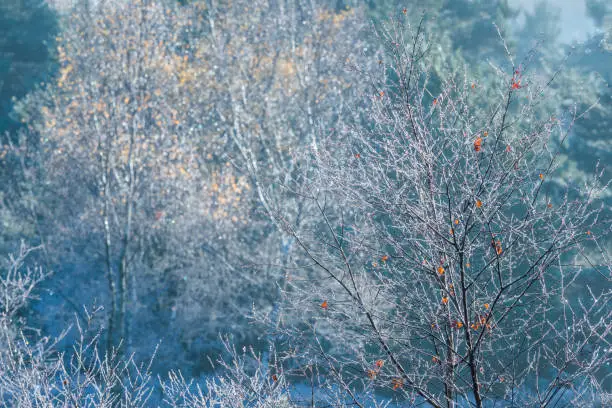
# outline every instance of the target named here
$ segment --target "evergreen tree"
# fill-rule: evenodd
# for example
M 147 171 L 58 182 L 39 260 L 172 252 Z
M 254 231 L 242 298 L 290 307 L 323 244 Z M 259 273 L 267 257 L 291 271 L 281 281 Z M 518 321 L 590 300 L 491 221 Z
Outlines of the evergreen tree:
M 56 16 L 43 0 L 11 0 L 0 2 L 0 135 L 7 131 L 14 131 L 19 125 L 10 114 L 14 100 L 22 98 L 39 83 L 47 80 L 54 70 L 50 46 L 58 30 Z

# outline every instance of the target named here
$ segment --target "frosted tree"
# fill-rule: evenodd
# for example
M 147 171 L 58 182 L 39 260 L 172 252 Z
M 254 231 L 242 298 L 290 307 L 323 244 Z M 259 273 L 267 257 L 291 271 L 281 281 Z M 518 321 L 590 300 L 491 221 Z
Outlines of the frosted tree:
M 352 9 L 337 12 L 311 2 L 274 3 L 265 1 L 224 3 L 198 2 L 185 6 L 159 1 L 109 2 L 76 6 L 62 15 L 62 33 L 57 39 L 60 68 L 56 80 L 20 103 L 18 113 L 38 142 L 11 149 L 36 187 L 31 193 L 37 219 L 42 220 L 39 234 L 49 250 L 50 263 L 83 265 L 84 270 L 64 271 L 60 267 L 56 276 L 72 274 L 77 303 L 90 302 L 94 293 L 107 308 L 108 348 L 125 337 L 128 348 L 134 337 L 147 332 L 129 327 L 160 327 L 190 354 L 217 343 L 218 330 L 231 330 L 243 339 L 256 333 L 246 322 L 253 305 L 262 310 L 278 309 L 275 282 L 283 279 L 284 271 L 275 264 L 289 265 L 290 240 L 269 217 L 270 210 L 293 199 L 293 219 L 300 219 L 300 203 L 278 188 L 266 190 L 267 181 L 296 171 L 298 153 L 316 147 L 320 129 L 331 129 L 344 120 L 358 88 L 345 69 L 346 60 L 356 62 L 365 47 L 358 37 L 360 12 Z M 87 278 L 93 292 L 78 290 L 78 283 Z
M 114 338 L 130 339 L 128 315 L 139 308 L 137 289 L 152 290 L 160 280 L 167 286 L 169 272 L 183 268 L 194 261 L 203 244 L 189 236 L 190 229 L 203 228 L 231 231 L 244 215 L 238 208 L 239 195 L 249 187 L 226 166 L 207 167 L 205 157 L 218 148 L 219 142 L 212 137 L 206 138 L 196 125 L 203 112 L 200 99 L 188 88 L 190 41 L 196 41 L 188 35 L 195 16 L 189 10 L 161 2 L 106 2 L 88 6 L 78 5 L 65 17 L 62 35 L 57 39 L 60 70 L 57 80 L 21 103 L 20 115 L 40 141 L 37 160 L 41 165 L 39 178 L 45 186 L 41 193 L 39 206 L 49 225 L 43 239 L 56 257 L 67 255 L 53 248 L 86 244 L 83 254 L 101 260 L 108 287 L 108 328 L 109 350 Z M 147 278 L 151 278 L 149 288 L 140 284 Z M 224 208 L 218 211 L 217 201 Z
M 606 190 L 601 169 L 582 185 L 568 183 L 563 194 L 551 194 L 550 180 L 559 166 L 559 149 L 574 125 L 585 113 L 572 106 L 560 115 L 543 116 L 539 109 L 557 73 L 544 78 L 532 71 L 534 51 L 518 62 L 508 50 L 506 64 L 491 66 L 494 80 L 479 84 L 470 68 L 458 70 L 434 88 L 428 51 L 430 44 L 423 23 L 411 27 L 401 15 L 375 33 L 386 48 L 377 71 L 359 70 L 371 88 L 363 96 L 368 112 L 367 119 L 338 130 L 340 137 L 321 145 L 301 174 L 300 193 L 319 217 L 319 222 L 299 231 L 280 212 L 278 216 L 308 259 L 302 263 L 285 294 L 289 307 L 288 314 L 304 316 L 302 326 L 285 326 L 288 348 L 311 369 L 311 380 L 322 389 L 343 389 L 347 403 L 366 406 L 360 399 L 376 391 L 391 393 L 391 398 L 410 404 L 446 407 L 500 403 L 521 406 L 590 406 L 609 403 L 610 325 L 610 260 L 607 250 L 611 223 L 602 210 L 600 198 Z

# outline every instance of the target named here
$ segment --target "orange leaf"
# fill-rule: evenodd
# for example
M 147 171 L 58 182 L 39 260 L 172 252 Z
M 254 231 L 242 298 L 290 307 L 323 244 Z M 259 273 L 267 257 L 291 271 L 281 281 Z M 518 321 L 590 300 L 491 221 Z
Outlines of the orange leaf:
M 381 257 L 381 261 L 384 262 L 385 262 L 389 259 L 388 255 L 385 255 Z
M 445 306 L 448 302 L 448 296 L 447 298 L 446 296 L 442 298 L 442 302 Z
M 485 303 L 484 306 L 485 309 L 489 309 L 490 305 L 487 303 Z
M 384 361 L 380 359 L 375 362 L 376 367 L 381 368 L 383 367 L 384 363 Z
M 496 241 L 492 239 L 491 242 L 491 246 L 495 249 L 497 254 L 500 255 L 502 252 L 502 246 L 500 241 L 498 240 Z
M 476 206 L 477 208 L 481 208 L 482 206 L 482 201 L 478 199 L 476 201 Z
M 320 306 L 324 309 L 327 310 L 328 306 L 328 304 L 327 300 L 326 300 L 322 302 Z
M 396 378 L 392 380 L 393 388 L 393 390 L 397 390 L 399 388 L 403 387 L 403 380 L 399 378 Z
M 441 275 L 443 275 L 445 273 L 445 269 L 441 266 L 440 265 L 437 269 L 437 272 Z
M 482 145 L 482 139 L 483 138 L 479 137 L 474 141 L 474 150 L 477 152 L 481 151 Z

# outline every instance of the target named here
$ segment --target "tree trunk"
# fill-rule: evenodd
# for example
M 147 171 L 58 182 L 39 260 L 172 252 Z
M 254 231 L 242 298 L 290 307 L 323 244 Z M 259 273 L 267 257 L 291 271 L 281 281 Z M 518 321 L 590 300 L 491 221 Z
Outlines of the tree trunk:
M 112 259 L 111 234 L 109 217 L 110 205 L 110 169 L 109 165 L 110 159 L 110 142 L 107 142 L 106 156 L 104 160 L 102 176 L 104 196 L 103 222 L 104 226 L 105 244 L 106 272 L 111 301 L 111 310 L 107 314 L 108 323 L 107 342 L 107 353 L 110 353 L 113 346 L 113 341 L 115 326 L 115 318 L 117 311 L 116 299 L 117 295 L 116 291 L 115 278 L 112 265 Z
M 132 130 L 130 137 L 128 155 L 128 191 L 126 199 L 126 217 L 124 227 L 122 247 L 120 259 L 120 296 L 121 300 L 120 309 L 120 318 L 121 336 L 125 344 L 124 348 L 125 354 L 129 354 L 131 347 L 129 324 L 129 319 L 127 311 L 127 306 L 129 302 L 130 289 L 129 286 L 130 279 L 129 262 L 129 251 L 132 232 L 132 221 L 134 202 L 134 184 L 135 180 L 133 160 L 134 138 L 134 133 Z

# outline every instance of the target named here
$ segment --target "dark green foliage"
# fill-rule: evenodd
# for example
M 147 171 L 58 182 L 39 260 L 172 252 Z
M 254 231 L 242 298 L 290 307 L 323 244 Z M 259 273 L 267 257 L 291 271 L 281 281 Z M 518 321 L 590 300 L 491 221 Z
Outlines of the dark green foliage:
M 53 64 L 51 50 L 58 28 L 56 16 L 43 0 L 1 0 L 0 5 L 0 135 L 7 131 L 14 131 L 20 125 L 10 114 L 15 99 L 19 99 L 23 97 L 39 83 L 46 81 L 55 69 Z
M 609 1 L 605 0 L 586 0 L 587 13 L 594 21 L 597 26 L 601 27 L 604 23 L 606 15 L 610 15 L 612 11 L 612 6 Z

